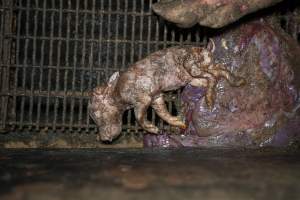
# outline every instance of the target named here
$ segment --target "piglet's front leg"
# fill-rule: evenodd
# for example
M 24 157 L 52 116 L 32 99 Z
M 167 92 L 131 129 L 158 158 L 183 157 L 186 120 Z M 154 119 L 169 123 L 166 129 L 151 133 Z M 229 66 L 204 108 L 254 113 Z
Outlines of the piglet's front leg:
M 220 64 L 219 64 L 212 66 L 209 70 L 208 68 L 208 72 L 217 78 L 219 78 L 221 77 L 227 80 L 231 86 L 236 87 L 238 87 L 244 85 L 246 82 L 244 78 L 237 77 L 235 76 L 227 70 L 226 70 L 224 66 Z
M 210 110 L 212 110 L 214 102 L 214 94 L 215 90 L 216 80 L 213 76 L 212 74 L 208 73 L 202 73 L 202 78 L 194 78 L 190 83 L 190 85 L 197 87 L 202 87 L 206 88 L 206 93 L 205 97 L 206 103 Z
M 212 73 L 202 72 L 201 74 L 201 78 L 205 78 L 207 81 L 205 85 L 207 85 L 206 89 L 206 93 L 205 97 L 206 103 L 209 109 L 212 110 L 214 105 L 215 97 L 215 89 L 217 82 L 216 77 L 211 74 Z
M 212 110 L 214 105 L 215 97 L 215 88 L 217 84 L 219 78 L 223 78 L 228 81 L 231 86 L 233 86 L 237 87 L 245 84 L 246 83 L 244 79 L 239 77 L 236 77 L 231 73 L 227 70 L 226 70 L 224 66 L 220 64 L 216 64 L 218 65 L 212 65 L 207 69 L 204 70 L 206 71 L 201 71 L 197 76 L 193 76 L 194 78 L 191 82 L 190 84 L 194 86 L 203 87 L 207 88 L 206 89 L 206 96 L 205 94 L 206 103 L 209 109 Z

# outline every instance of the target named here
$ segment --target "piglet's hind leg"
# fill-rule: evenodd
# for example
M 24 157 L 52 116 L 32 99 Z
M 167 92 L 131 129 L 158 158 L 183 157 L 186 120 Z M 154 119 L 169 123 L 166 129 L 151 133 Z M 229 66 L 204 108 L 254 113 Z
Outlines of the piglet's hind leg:
M 181 121 L 178 117 L 172 116 L 168 111 L 166 107 L 165 102 L 162 95 L 153 101 L 152 106 L 154 110 L 155 110 L 158 115 L 158 116 L 171 125 L 179 127 L 185 129 L 186 127 L 185 123 Z
M 159 130 L 156 126 L 149 121 L 147 120 L 146 116 L 147 110 L 149 106 L 151 103 L 151 97 L 144 95 L 146 96 L 141 96 L 138 100 L 134 106 L 134 110 L 135 116 L 138 122 L 142 128 L 151 133 L 157 134 Z

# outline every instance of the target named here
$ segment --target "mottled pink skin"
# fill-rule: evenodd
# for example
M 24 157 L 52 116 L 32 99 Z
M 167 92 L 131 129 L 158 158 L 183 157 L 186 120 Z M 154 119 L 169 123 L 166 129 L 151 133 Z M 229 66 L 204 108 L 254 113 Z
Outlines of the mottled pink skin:
M 217 47 L 214 56 L 217 62 L 223 63 L 237 75 L 247 78 L 247 86 L 239 88 L 231 88 L 224 82 L 219 82 L 217 89 L 217 94 L 215 106 L 212 112 L 207 109 L 204 103 L 203 97 L 205 93 L 205 88 L 200 89 L 187 85 L 183 91 L 182 96 L 183 104 L 188 127 L 182 135 L 166 134 L 159 141 L 166 137 L 176 147 L 185 146 L 209 146 L 266 146 L 270 145 L 275 146 L 282 146 L 287 145 L 300 138 L 300 112 L 299 108 L 300 100 L 299 93 L 300 79 L 300 50 L 295 41 L 278 29 L 277 29 L 262 20 L 261 21 L 251 22 L 214 38 Z M 155 146 L 163 146 L 156 143 Z

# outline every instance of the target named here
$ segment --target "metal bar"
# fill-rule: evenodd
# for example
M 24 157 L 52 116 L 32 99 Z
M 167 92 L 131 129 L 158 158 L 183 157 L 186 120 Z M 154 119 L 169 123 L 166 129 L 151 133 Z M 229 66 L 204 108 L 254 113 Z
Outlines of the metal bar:
M 50 93 L 52 89 L 51 87 L 52 83 L 51 78 L 52 80 L 52 74 L 53 70 L 51 69 L 49 69 L 48 74 L 48 83 L 47 88 L 48 94 L 46 102 L 46 120 L 48 124 L 50 121 L 50 117 L 49 113 L 50 109 Z M 54 14 L 55 13 L 51 12 L 50 23 L 50 39 L 49 56 L 49 65 L 53 65 L 53 42 L 54 42 L 52 38 L 53 38 L 54 32 Z M 53 0 L 51 2 L 52 7 L 55 7 L 55 1 Z
M 24 122 L 22 125 L 22 129 L 29 127 L 35 127 L 39 126 L 41 128 L 39 129 L 48 130 L 49 127 L 52 127 L 53 123 L 51 122 L 49 123 L 45 122 L 37 123 L 33 122 L 33 123 L 28 122 Z M 60 128 L 67 128 L 71 129 L 76 128 L 87 128 L 87 125 L 83 124 L 84 125 L 76 124 L 72 124 L 72 126 L 71 126 L 68 124 L 57 124 L 57 129 Z M 9 124 L 7 125 L 11 126 L 15 126 L 19 128 L 20 125 L 18 121 L 11 121 L 7 123 Z M 92 130 L 95 129 L 96 125 L 92 125 L 90 126 Z
M 3 66 L 3 61 L 2 57 L 3 51 L 3 46 L 4 26 L 4 13 L 2 8 L 3 6 L 2 2 L 1 0 L 0 21 L 0 66 Z M 3 84 L 4 80 L 4 70 L 2 67 L 0 70 L 0 82 L 2 86 Z M 0 132 L 5 130 L 5 125 L 4 121 L 1 116 L 0 119 Z M 0 110 L 0 114 L 2 114 L 3 105 L 2 104 L 4 100 L 4 98 L 0 97 L 0 103 L 1 107 Z M 2 87 L 0 85 L 0 91 L 2 91 Z
M 71 14 L 69 13 L 67 13 L 67 18 L 66 43 L 66 48 L 65 61 L 65 65 L 69 67 L 71 69 L 69 61 L 70 51 L 70 35 L 71 29 L 70 31 Z M 63 106 L 62 123 L 64 124 L 66 123 L 67 101 L 67 81 L 68 75 L 70 70 L 66 69 L 65 72 L 64 76 L 64 80 L 63 93 L 64 91 Z M 72 8 L 71 7 L 71 0 L 68 0 L 68 9 Z
M 152 42 L 152 40 L 148 42 L 147 40 L 141 40 L 137 39 L 135 40 L 134 41 L 130 39 L 131 40 L 111 39 L 102 39 L 101 42 L 104 43 L 119 43 L 138 44 L 148 44 L 146 43 L 161 45 L 167 44 L 168 45 L 180 45 L 181 43 L 177 41 L 171 41 L 165 40 L 167 41 L 153 40 Z M 56 37 L 38 36 L 34 39 L 40 40 L 49 40 L 60 41 L 64 41 L 67 39 L 63 37 Z M 184 44 L 187 45 L 200 45 L 196 42 L 190 41 L 184 41 Z M 20 36 L 19 40 L 20 39 L 33 39 L 35 38 L 32 36 Z M 91 39 L 87 38 L 86 41 L 87 42 L 99 42 L 99 39 Z M 71 38 L 68 40 L 73 41 L 81 41 L 84 39 L 80 38 Z M 17 37 L 13 35 L 9 36 L 7 36 L 7 38 L 16 39 Z
M 156 52 L 159 48 L 158 47 L 160 46 L 158 46 L 160 42 L 159 39 L 159 22 L 160 21 L 156 20 L 155 25 L 155 41 L 154 39 L 155 43 L 155 50 Z M 164 44 L 164 42 L 163 40 L 161 44 Z
M 98 59 L 99 67 L 101 67 L 103 62 L 101 58 L 102 53 L 103 41 L 102 34 L 103 36 L 103 13 L 100 13 L 100 24 L 99 28 L 98 45 Z M 104 4 L 103 0 L 100 0 L 101 4 L 100 2 L 100 8 L 99 12 L 103 10 L 104 8 Z M 98 73 L 97 80 L 97 85 L 98 85 L 104 81 L 102 80 L 100 80 L 100 73 Z
M 73 66 L 72 83 L 72 91 L 75 91 L 75 84 L 76 74 L 77 56 L 77 51 L 78 45 L 77 40 L 74 45 L 73 58 Z M 75 29 L 75 38 L 78 39 L 78 32 L 79 14 L 79 0 L 76 0 L 76 7 L 75 24 L 76 24 Z M 69 124 L 71 128 L 74 121 L 74 115 L 75 99 L 71 99 L 71 107 L 70 116 L 70 120 Z
M 61 49 L 62 41 L 58 41 L 57 52 L 56 70 L 56 76 L 55 91 L 59 91 L 60 89 L 59 81 L 60 77 L 60 70 L 59 70 L 61 58 Z M 60 10 L 59 15 L 58 32 L 58 36 L 61 37 L 62 33 L 62 1 L 59 1 L 59 8 Z M 53 129 L 55 130 L 56 128 L 57 120 L 57 116 L 59 100 L 58 98 L 55 98 L 54 111 Z
M 10 73 L 10 67 L 11 61 L 10 63 L 11 55 L 11 45 L 12 41 L 11 39 L 6 37 L 7 36 L 12 34 L 13 14 L 13 2 L 9 0 L 4 0 L 3 3 L 4 7 L 5 7 L 9 8 L 3 10 L 3 17 L 4 23 L 2 24 L 3 32 L 2 30 L 3 38 L 3 42 L 1 39 L 3 46 L 4 48 L 5 46 L 5 51 L 1 52 L 2 56 L 1 61 L 3 67 L 0 75 L 2 75 L 1 81 L 2 81 L 0 89 L 1 89 L 1 91 L 5 92 L 9 91 Z M 6 125 L 8 110 L 8 101 L 9 101 L 8 97 L 3 96 L 1 97 L 0 120 L 0 132 L 6 131 Z
M 18 64 L 11 64 L 10 67 L 13 68 L 19 68 L 23 69 L 24 67 L 28 69 L 33 68 L 41 68 L 45 70 L 48 69 L 55 69 L 56 71 L 57 67 L 55 66 L 45 65 L 41 67 L 40 65 L 36 65 Z M 59 70 L 71 70 L 75 67 L 61 66 L 60 65 Z M 77 70 L 82 71 L 89 71 L 89 68 L 85 67 L 76 67 Z M 107 70 L 103 68 L 93 68 L 94 71 L 101 71 L 105 72 Z M 108 72 L 113 72 L 119 69 L 117 68 L 107 68 Z M 2 66 L 0 68 L 4 68 L 6 67 Z
M 22 128 L 33 127 L 39 126 L 41 129 L 46 130 L 54 124 L 52 123 L 47 123 L 43 122 L 38 124 L 33 122 L 34 123 L 24 122 L 22 126 Z M 62 128 L 66 129 L 67 128 L 72 130 L 74 128 L 81 129 L 85 129 L 89 127 L 87 126 L 89 125 L 83 124 L 72 124 L 72 126 L 71 126 L 68 124 L 56 124 L 57 128 Z M 143 132 L 143 129 L 139 127 L 137 129 L 133 129 L 133 127 L 129 125 L 123 125 L 122 129 L 125 130 L 127 130 L 127 132 L 134 132 L 138 131 L 139 132 Z M 91 131 L 93 133 L 97 133 L 97 126 L 94 124 L 90 125 L 89 124 L 90 129 L 88 130 Z M 7 123 L 10 126 L 20 126 L 19 122 L 17 121 L 11 121 Z
M 134 61 L 135 45 L 134 40 L 135 42 L 135 33 L 136 35 L 135 28 L 136 20 L 136 16 L 132 16 L 131 37 L 130 53 L 130 63 L 133 63 Z M 136 11 L 136 1 L 132 1 L 133 6 L 132 10 L 133 8 L 133 11 Z
M 43 81 L 44 75 L 43 77 L 44 71 L 44 67 L 45 53 L 42 52 L 45 52 L 45 40 L 42 40 L 41 47 L 41 56 L 39 70 L 40 68 L 39 86 L 38 85 L 39 91 L 42 91 L 43 89 Z M 42 12 L 42 35 L 44 36 L 46 35 L 45 31 L 46 33 L 46 1 L 43 1 L 43 8 L 44 8 Z M 38 101 L 37 116 L 36 124 L 37 123 L 36 129 L 38 130 L 40 128 L 39 124 L 41 123 L 41 114 L 42 110 L 41 109 L 42 99 L 39 95 Z
M 23 97 L 21 99 L 21 104 L 20 121 L 20 127 L 21 129 L 23 122 L 24 124 L 25 112 L 25 103 L 26 99 L 27 98 Z M 28 51 L 29 39 L 25 39 L 24 53 L 23 64 L 28 64 Z M 29 34 L 29 10 L 27 10 L 26 13 L 25 34 L 28 36 Z M 28 69 L 24 67 L 22 71 L 22 87 L 25 91 L 26 85 L 26 69 Z M 28 0 L 26 6 L 29 8 L 30 4 L 30 3 Z
M 66 97 L 77 98 L 83 98 L 87 99 L 90 98 L 90 93 L 88 92 L 74 91 L 68 91 L 66 92 L 62 90 L 63 91 L 50 91 L 32 90 L 24 90 L 22 87 L 21 89 L 17 89 L 12 92 L 4 92 L 0 93 L 1 96 L 20 97 L 29 97 L 33 96 L 40 97 L 53 97 L 62 98 Z
M 163 27 L 163 48 L 167 48 L 167 33 L 168 33 L 166 24 L 164 24 Z
M 110 39 L 111 39 L 111 14 L 110 14 L 112 10 L 111 9 L 112 5 L 111 7 L 111 1 L 109 1 L 108 4 L 108 11 L 109 11 L 107 23 L 108 24 L 107 27 L 107 36 L 108 34 L 107 38 Z M 111 53 L 110 50 L 110 43 L 107 43 L 106 46 L 106 63 L 105 68 L 107 72 L 110 64 L 109 59 L 110 59 L 109 57 Z M 106 72 L 105 77 L 107 81 L 109 77 L 109 74 Z
M 32 68 L 31 73 L 30 89 L 31 89 L 30 99 L 29 108 L 29 122 L 33 123 L 33 96 L 34 84 L 34 80 L 36 72 L 36 68 Z M 38 25 L 37 24 L 37 19 L 38 11 L 34 11 L 34 16 L 33 21 L 34 19 L 33 37 L 34 35 L 33 44 L 32 60 L 32 64 L 35 65 L 36 65 L 36 56 L 37 50 L 36 52 L 37 45 L 36 38 Z M 38 4 L 38 0 L 35 0 L 35 3 Z
M 3 5 L 1 3 L 0 18 L 0 64 L 2 67 L 3 63 L 2 57 L 3 51 L 3 42 L 4 30 L 3 32 L 4 26 L 3 28 L 4 22 L 4 10 L 2 8 Z M 2 76 L 1 76 L 2 74 L 0 73 L 0 79 L 1 77 L 0 81 L 2 84 Z
M 88 65 L 90 78 L 88 84 L 88 88 L 90 92 L 92 89 L 92 79 L 93 69 L 94 51 L 94 43 L 90 43 L 90 51 Z M 92 11 L 94 14 L 92 14 L 92 22 L 96 21 L 95 20 L 95 13 L 96 0 L 92 0 Z M 87 129 L 89 129 L 90 121 L 89 112 L 87 108 L 86 110 L 86 124 L 88 125 Z M 95 29 L 95 23 L 92 23 L 91 30 L 91 38 L 94 39 L 95 39 L 95 33 L 94 35 Z
M 188 32 L 187 38 L 187 42 L 191 42 L 191 32 Z
M 195 42 L 199 44 L 201 44 L 200 37 L 200 29 L 197 29 L 196 32 L 196 36 L 195 34 L 196 39 Z
M 21 38 L 17 37 L 21 35 L 21 19 L 23 11 L 18 11 L 17 16 L 17 28 L 16 35 L 17 33 L 16 42 L 16 65 L 20 65 L 21 67 L 20 60 L 20 39 Z M 14 84 L 13 89 L 15 94 L 16 94 L 16 91 L 18 87 L 19 79 L 20 79 L 19 76 L 20 67 L 13 70 L 15 71 L 14 76 Z M 13 116 L 14 120 L 16 120 L 18 115 L 16 114 L 18 113 L 16 109 L 17 109 L 17 97 L 18 96 L 14 95 L 13 98 L 13 106 L 15 109 L 14 114 L 13 112 L 14 118 Z
M 147 36 L 147 54 L 150 54 L 151 52 L 150 46 L 151 47 L 150 43 L 151 39 L 152 27 L 152 16 L 149 16 L 148 19 L 148 26 L 147 31 L 148 29 Z M 152 10 L 152 0 L 149 0 L 149 10 Z
M 88 14 L 84 13 L 83 22 L 83 43 L 82 48 L 81 65 L 82 67 L 85 66 L 85 55 L 87 54 L 86 49 L 86 41 L 85 39 L 87 38 L 86 21 L 87 23 L 86 17 L 87 19 L 87 15 Z M 83 101 L 81 97 L 79 100 L 79 120 L 78 118 L 79 124 L 82 124 L 83 118 Z M 83 94 L 84 75 L 84 73 L 81 73 L 80 78 L 80 90 Z M 87 0 L 84 0 L 84 9 L 88 8 L 87 7 Z
M 118 68 L 121 66 L 118 66 L 118 56 L 119 44 L 116 42 L 115 41 L 114 48 L 114 68 Z M 116 26 L 115 40 L 118 40 L 119 36 L 119 25 L 120 17 L 118 14 L 116 17 L 116 23 L 115 28 Z M 121 9 L 120 8 L 120 0 L 116 0 L 117 6 L 117 10 Z
M 2 1 L 0 1 L 1 2 L 0 9 L 0 63 L 1 67 L 3 65 L 2 54 L 3 54 L 2 50 L 3 44 L 4 28 L 4 11 L 2 3 Z M 2 84 L 2 76 L 1 76 L 2 74 L 0 73 L 0 79 L 1 77 L 0 81 Z
M 142 0 L 141 3 L 141 10 L 140 23 L 139 27 L 140 25 L 139 31 L 140 29 L 140 41 L 144 40 L 143 39 L 144 29 L 143 25 L 144 15 L 144 0 Z M 142 53 L 143 48 L 143 44 L 140 43 L 139 46 L 139 54 L 138 59 L 141 59 L 143 54 L 142 55 L 143 51 Z
M 142 14 L 139 12 L 132 12 L 112 11 L 114 10 L 109 11 L 103 10 L 101 10 L 97 12 L 98 14 L 115 15 L 128 15 L 135 16 L 147 15 L 149 16 L 154 14 L 151 12 L 149 12 Z M 70 13 L 89 14 L 93 14 L 93 12 L 94 11 L 81 9 L 77 11 L 73 9 L 62 9 L 62 12 Z M 18 6 L 16 6 L 15 9 L 22 10 L 28 11 L 27 10 L 31 11 L 33 10 L 42 11 L 45 9 L 41 8 L 31 8 L 27 9 L 26 7 Z M 46 8 L 46 11 L 49 12 L 55 12 L 59 13 L 60 11 L 60 9 L 52 8 Z M 4 9 L 8 8 L 9 7 L 4 7 Z M 137 0 L 133 0 L 135 1 Z

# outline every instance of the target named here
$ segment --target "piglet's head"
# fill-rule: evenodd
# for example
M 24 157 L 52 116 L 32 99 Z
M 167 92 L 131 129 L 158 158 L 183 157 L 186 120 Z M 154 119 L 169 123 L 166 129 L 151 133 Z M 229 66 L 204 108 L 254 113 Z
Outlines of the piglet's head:
M 114 98 L 113 94 L 119 78 L 119 72 L 115 72 L 111 77 L 106 85 L 95 88 L 93 92 L 92 91 L 92 96 L 88 107 L 90 115 L 95 122 L 99 128 L 99 134 L 102 141 L 111 141 L 120 135 L 122 127 L 122 113 L 116 104 Z
M 210 39 L 206 47 L 207 48 L 196 47 L 192 47 L 192 54 L 193 58 L 197 64 L 201 66 L 206 66 L 204 67 L 211 65 L 213 61 L 213 54 L 215 50 L 215 44 L 213 40 L 211 39 Z
M 215 50 L 215 45 L 213 41 L 211 39 L 206 48 L 200 47 L 191 47 L 187 53 L 187 59 L 186 59 L 184 64 L 185 68 L 189 69 L 189 72 L 190 70 L 192 76 L 196 76 L 200 74 L 206 69 L 213 64 L 213 54 Z

